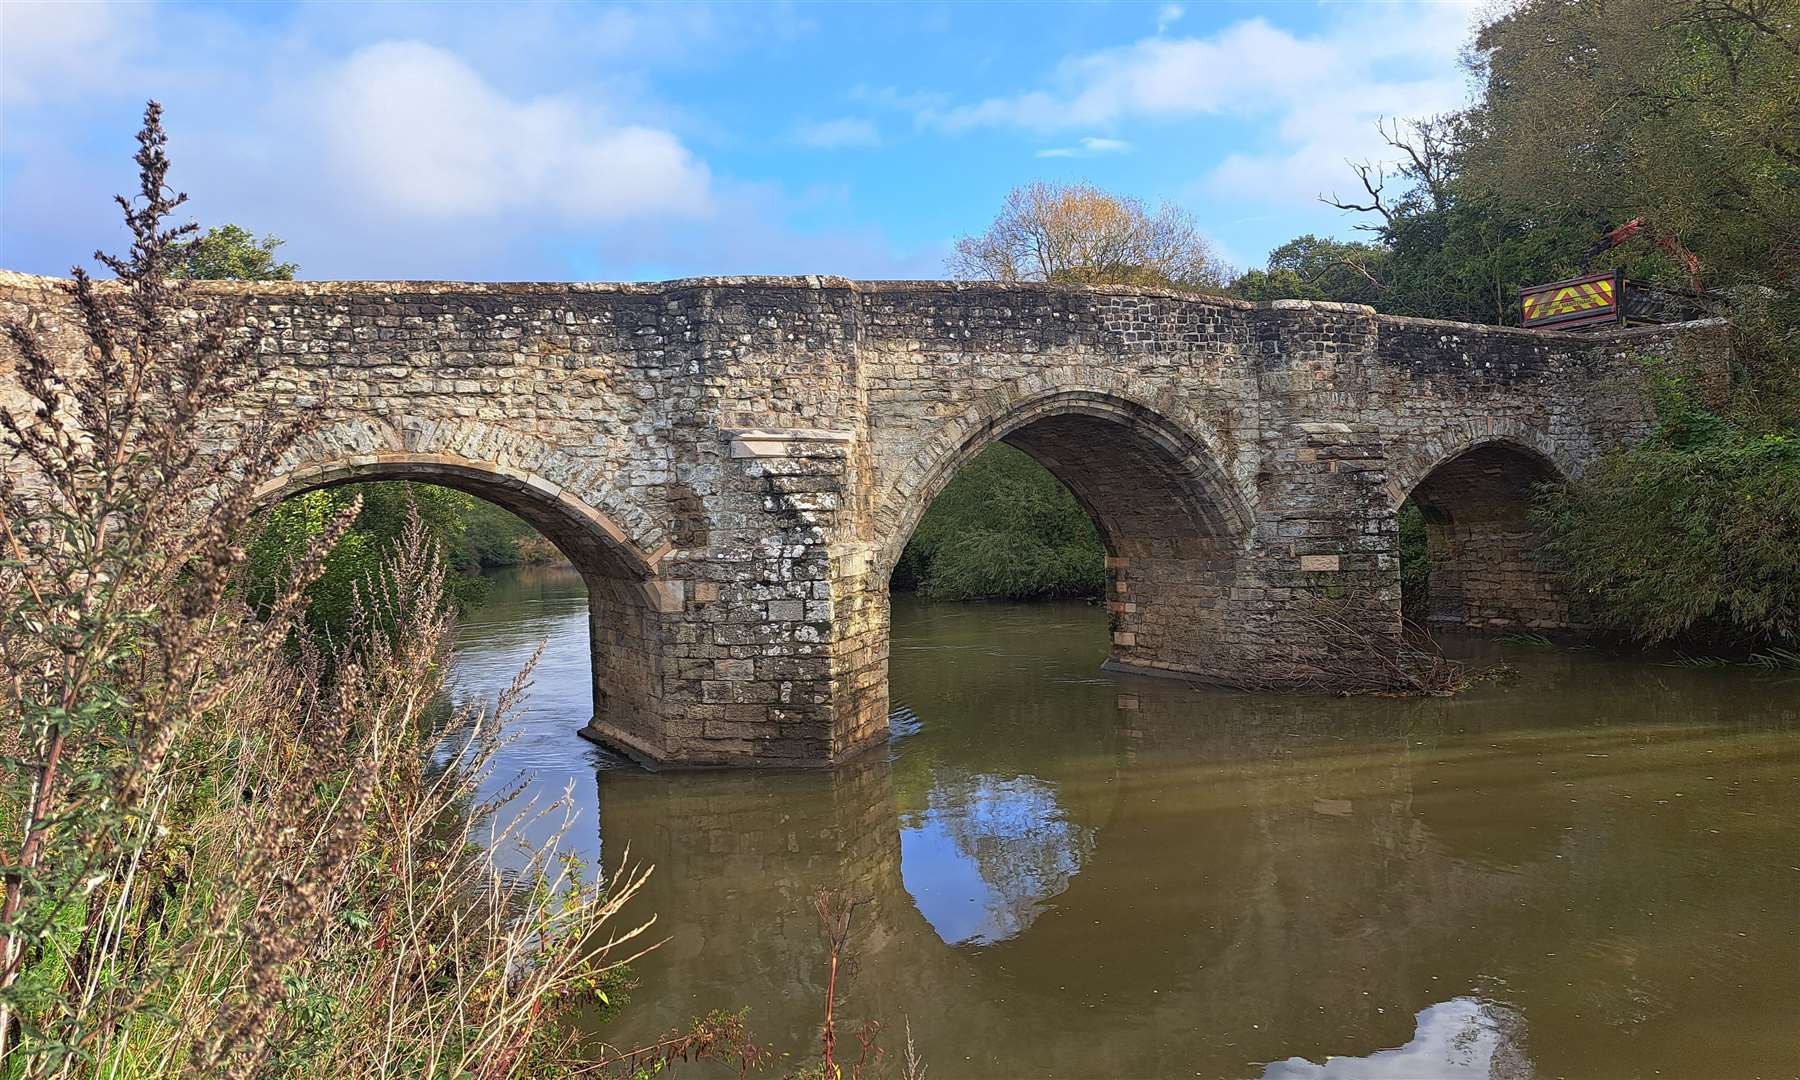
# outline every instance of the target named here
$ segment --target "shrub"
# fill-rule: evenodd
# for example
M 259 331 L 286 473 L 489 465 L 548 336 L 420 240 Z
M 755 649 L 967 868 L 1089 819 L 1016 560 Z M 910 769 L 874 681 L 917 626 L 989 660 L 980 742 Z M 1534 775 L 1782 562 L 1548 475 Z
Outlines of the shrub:
M 1644 444 L 1597 461 L 1576 483 L 1542 492 L 1535 510 L 1549 537 L 1548 548 L 1575 589 L 1589 600 L 1599 618 L 1621 632 L 1647 644 L 1681 638 L 1744 644 L 1800 641 L 1800 437 L 1774 432 L 1759 434 L 1702 406 L 1682 378 L 1667 376 L 1658 397 L 1659 427 Z
M 1414 623 L 1423 623 L 1430 614 L 1429 586 L 1431 566 L 1427 531 L 1422 510 L 1412 499 L 1404 501 L 1398 516 L 1398 552 L 1402 593 L 1402 615 Z
M 1104 550 L 1092 518 L 1063 484 L 1023 451 L 998 443 L 981 452 L 952 480 L 928 509 L 902 555 L 892 582 L 895 589 L 916 588 L 935 600 L 1034 599 L 1101 595 L 1105 587 Z
M 445 601 L 454 611 L 465 611 L 485 598 L 488 582 L 474 574 L 485 566 L 510 565 L 517 561 L 517 545 L 498 538 L 488 516 L 478 516 L 487 505 L 471 496 L 440 486 L 399 482 L 374 482 L 314 490 L 290 497 L 260 516 L 260 528 L 247 548 L 246 585 L 251 603 L 261 612 L 283 586 L 287 567 L 321 536 L 331 520 L 357 506 L 349 526 L 327 554 L 319 577 L 307 587 L 307 621 L 315 631 L 340 632 L 348 622 L 359 589 L 365 589 L 380 566 L 393 556 L 408 521 L 416 517 L 454 573 L 446 579 Z M 498 561 L 509 554 L 512 562 Z

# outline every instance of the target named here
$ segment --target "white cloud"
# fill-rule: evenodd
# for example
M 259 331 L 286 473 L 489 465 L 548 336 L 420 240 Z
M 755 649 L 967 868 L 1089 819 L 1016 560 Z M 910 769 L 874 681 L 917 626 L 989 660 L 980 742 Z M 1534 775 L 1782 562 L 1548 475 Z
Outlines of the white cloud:
M 93 3 L 39 3 L 8 0 L 0 3 L 0 100 L 12 105 L 33 103 L 45 98 L 111 87 L 121 79 L 134 39 L 140 35 L 150 12 L 146 6 Z
M 808 147 L 823 149 L 878 146 L 881 141 L 879 132 L 871 121 L 858 118 L 842 118 L 822 122 L 801 124 L 795 130 L 793 136 L 795 142 Z
M 327 159 L 343 179 L 394 213 L 443 217 L 491 215 L 511 211 L 543 212 L 572 222 L 601 222 L 649 214 L 687 216 L 706 212 L 710 202 L 710 172 L 670 131 L 615 122 L 593 106 L 572 98 L 552 96 L 515 100 L 498 91 L 453 53 L 417 41 L 394 41 L 363 48 L 321 78 L 317 117 Z
M 1236 23 L 1212 38 L 1147 38 L 1129 45 L 1066 59 L 1057 67 L 1054 91 L 1033 91 L 948 109 L 932 118 L 937 125 L 952 131 L 1004 124 L 1045 131 L 1113 123 L 1128 117 L 1169 116 L 1249 110 L 1289 100 L 1322 87 L 1343 63 L 1342 53 L 1327 42 L 1299 39 L 1259 18 Z
M 948 107 L 953 99 L 949 94 L 929 91 L 913 92 L 903 92 L 892 86 L 872 86 L 860 84 L 851 88 L 848 96 L 851 101 L 876 109 L 912 114 L 923 127 L 923 122 Z
M 1218 164 L 1200 186 L 1212 193 L 1271 202 L 1309 199 L 1343 181 L 1345 160 L 1379 159 L 1391 153 L 1374 130 L 1377 118 L 1427 116 L 1460 107 L 1466 96 L 1457 60 L 1479 10 L 1476 5 L 1394 1 L 1336 9 L 1318 33 L 1296 34 L 1259 17 L 1236 22 L 1210 35 L 1178 38 L 1151 36 L 1128 45 L 1067 57 L 1052 70 L 1043 87 L 955 106 L 926 106 L 917 113 L 919 122 L 951 133 L 1006 125 L 1038 132 L 1215 116 L 1250 121 L 1264 134 L 1256 148 L 1231 154 Z M 1047 156 L 1073 156 L 1074 149 L 1050 151 Z
M 285 252 L 308 278 L 612 279 L 776 270 L 906 277 L 935 273 L 945 252 L 899 246 L 834 191 L 752 184 L 709 167 L 699 148 L 724 142 L 711 119 L 658 89 L 662 71 L 700 67 L 808 30 L 780 13 L 729 6 L 529 6 L 505 11 L 469 4 L 261 9 L 164 6 L 0 2 L 0 266 L 60 274 L 81 253 L 125 243 L 109 195 L 131 185 L 129 126 L 152 93 L 167 104 L 175 185 L 195 195 L 186 212 L 206 224 L 233 222 L 287 239 Z
M 1048 148 L 1037 151 L 1035 156 L 1039 158 L 1063 158 L 1084 157 L 1112 153 L 1122 153 L 1130 151 L 1131 144 L 1122 140 L 1110 138 L 1084 137 L 1074 146 Z
M 1180 20 L 1185 15 L 1185 8 L 1180 3 L 1166 3 L 1159 9 L 1156 21 L 1156 30 L 1159 34 L 1165 31 L 1172 24 Z

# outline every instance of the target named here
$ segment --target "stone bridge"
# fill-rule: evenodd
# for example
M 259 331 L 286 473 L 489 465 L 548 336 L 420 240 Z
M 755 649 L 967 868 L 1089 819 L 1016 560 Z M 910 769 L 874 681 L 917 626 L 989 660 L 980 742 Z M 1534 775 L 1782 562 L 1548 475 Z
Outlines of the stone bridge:
M 1114 668 L 1252 688 L 1317 685 L 1352 660 L 1376 671 L 1400 643 L 1396 510 L 1410 495 L 1426 510 L 1431 540 L 1433 621 L 1478 628 L 1565 628 L 1579 621 L 1534 557 L 1525 506 L 1535 481 L 1575 476 L 1598 455 L 1642 437 L 1652 420 L 1640 357 L 1654 355 L 1723 370 L 1724 327 L 1711 322 L 1583 336 L 1379 316 L 1363 306 L 1287 301 L 1253 303 L 1140 288 L 888 282 L 807 277 L 686 280 L 659 284 L 219 283 L 196 287 L 201 301 L 239 299 L 272 368 L 242 409 L 215 418 L 221 441 L 263 407 L 311 413 L 318 424 L 263 493 L 271 501 L 319 486 L 385 478 L 434 482 L 490 499 L 533 523 L 576 563 L 590 587 L 595 715 L 585 732 L 651 763 L 674 765 L 831 765 L 887 737 L 888 576 L 921 513 L 964 463 L 997 440 L 1022 448 L 1065 482 L 1096 518 L 1106 545 Z M 72 323 L 52 280 L 0 274 L 0 317 L 33 316 L 54 335 Z M 1321 633 L 1321 609 L 1340 632 Z

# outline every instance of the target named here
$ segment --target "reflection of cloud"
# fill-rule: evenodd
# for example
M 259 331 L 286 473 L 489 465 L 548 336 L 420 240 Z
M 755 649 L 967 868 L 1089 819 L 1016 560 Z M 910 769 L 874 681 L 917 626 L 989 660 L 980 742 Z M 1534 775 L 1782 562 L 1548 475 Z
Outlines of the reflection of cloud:
M 986 775 L 940 776 L 930 792 L 926 810 L 901 821 L 902 881 L 923 915 L 946 943 L 992 944 L 1018 935 L 1043 912 L 1045 902 L 1066 890 L 1092 850 L 1093 830 L 1073 824 L 1057 802 L 1053 786 L 1030 776 L 1007 779 Z
M 1321 1066 L 1298 1056 L 1267 1065 L 1261 1080 L 1527 1080 L 1533 1073 L 1522 1052 L 1521 1022 L 1515 1013 L 1496 1005 L 1470 998 L 1456 998 L 1419 1011 L 1414 1038 L 1400 1048 L 1381 1050 L 1363 1057 L 1329 1057 Z

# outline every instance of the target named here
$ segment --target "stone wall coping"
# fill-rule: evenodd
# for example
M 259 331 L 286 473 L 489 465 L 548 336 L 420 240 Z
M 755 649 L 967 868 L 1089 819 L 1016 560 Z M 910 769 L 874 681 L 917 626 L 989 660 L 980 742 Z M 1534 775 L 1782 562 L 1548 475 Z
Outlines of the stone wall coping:
M 803 428 L 719 428 L 722 436 L 758 439 L 778 439 L 782 441 L 798 442 L 847 443 L 853 441 L 855 435 L 852 431 Z
M 735 458 L 785 457 L 790 455 L 793 444 L 846 445 L 854 440 L 854 432 L 819 429 L 755 429 L 721 428 L 720 433 L 728 441 L 731 456 Z
M 1378 324 L 1441 330 L 1452 334 L 1474 332 L 1532 338 L 1562 342 L 1583 341 L 1597 343 L 1629 338 L 1652 337 L 1669 332 L 1708 328 L 1728 324 L 1728 319 L 1713 317 L 1690 321 L 1596 331 L 1560 331 L 1548 329 L 1527 328 L 1375 313 Z
M 1298 299 L 1277 299 L 1255 303 L 1261 309 L 1283 311 L 1293 310 L 1304 311 L 1322 311 L 1373 316 L 1378 316 L 1376 309 L 1368 305 L 1353 303 Z
M 365 294 L 538 296 L 547 293 L 654 296 L 710 289 L 804 289 L 874 295 L 893 293 L 940 292 L 951 296 L 963 292 L 1039 294 L 1084 292 L 1096 295 L 1169 299 L 1249 312 L 1328 312 L 1369 317 L 1376 325 L 1438 329 L 1451 333 L 1496 334 L 1562 342 L 1577 341 L 1597 342 L 1656 335 L 1674 330 L 1717 326 L 1729 321 L 1715 317 L 1687 322 L 1593 332 L 1532 329 L 1383 314 L 1366 305 L 1324 301 L 1287 299 L 1252 301 L 1213 293 L 1164 287 L 937 280 L 861 280 L 829 275 L 746 275 L 681 278 L 655 282 L 505 282 L 414 280 L 195 281 L 189 284 L 199 294 L 254 297 L 356 296 Z M 69 284 L 71 279 L 0 269 L 0 287 L 50 289 Z

